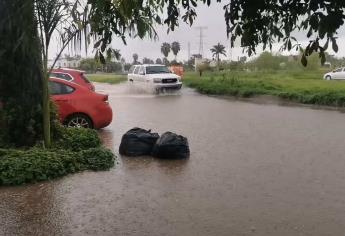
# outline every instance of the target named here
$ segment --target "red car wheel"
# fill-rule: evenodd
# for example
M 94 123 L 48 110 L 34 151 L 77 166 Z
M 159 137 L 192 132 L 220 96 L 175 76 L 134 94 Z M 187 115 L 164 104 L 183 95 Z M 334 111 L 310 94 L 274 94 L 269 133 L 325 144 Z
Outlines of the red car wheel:
M 67 127 L 85 128 L 93 128 L 93 125 L 91 119 L 85 115 L 81 114 L 75 114 L 68 118 L 66 122 L 65 123 Z

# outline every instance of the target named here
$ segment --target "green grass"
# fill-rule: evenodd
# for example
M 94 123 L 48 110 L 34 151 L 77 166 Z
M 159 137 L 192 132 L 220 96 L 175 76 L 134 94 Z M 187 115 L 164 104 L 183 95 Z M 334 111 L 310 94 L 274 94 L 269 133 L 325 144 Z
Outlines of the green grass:
M 89 74 L 88 73 L 87 78 L 94 82 L 104 83 L 115 84 L 122 82 L 127 80 L 127 75 L 109 74 Z
M 247 72 L 211 72 L 205 73 L 201 78 L 195 73 L 187 73 L 184 77 L 184 83 L 189 86 L 204 94 L 223 95 L 227 95 L 239 97 L 250 97 L 258 95 L 270 95 L 279 97 L 288 100 L 308 104 L 324 105 L 341 107 L 345 107 L 345 81 L 326 81 L 322 79 L 325 72 L 321 70 L 317 71 L 297 70 L 295 71 Z

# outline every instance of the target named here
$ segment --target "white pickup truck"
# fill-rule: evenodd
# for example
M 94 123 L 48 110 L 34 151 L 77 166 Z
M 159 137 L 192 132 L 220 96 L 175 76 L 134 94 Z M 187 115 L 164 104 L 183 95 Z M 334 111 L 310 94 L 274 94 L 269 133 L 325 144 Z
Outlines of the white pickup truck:
M 135 65 L 130 68 L 128 75 L 128 81 L 132 83 L 143 84 L 145 87 L 148 86 L 152 88 L 157 92 L 166 89 L 170 89 L 179 90 L 182 86 L 181 77 L 171 72 L 166 66 L 157 64 L 145 64 L 143 65 Z

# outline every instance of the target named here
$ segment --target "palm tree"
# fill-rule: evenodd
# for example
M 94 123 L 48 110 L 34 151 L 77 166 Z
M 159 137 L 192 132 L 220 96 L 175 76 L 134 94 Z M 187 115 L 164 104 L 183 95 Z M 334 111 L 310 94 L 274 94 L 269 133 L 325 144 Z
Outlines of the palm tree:
M 139 58 L 137 53 L 135 53 L 131 56 L 133 56 L 133 60 L 134 60 L 133 64 L 137 64 L 138 60 L 138 58 Z
M 168 56 L 170 52 L 171 48 L 170 44 L 165 42 L 164 42 L 161 47 L 161 51 L 165 58 L 167 59 Z
M 219 68 L 220 55 L 222 55 L 226 56 L 225 46 L 219 43 L 218 44 L 213 46 L 210 50 L 212 53 L 213 57 L 216 57 L 217 61 L 217 65 Z
M 175 60 L 176 62 L 177 55 L 181 48 L 180 47 L 180 43 L 176 41 L 174 41 L 171 45 L 171 49 L 172 51 L 175 56 Z

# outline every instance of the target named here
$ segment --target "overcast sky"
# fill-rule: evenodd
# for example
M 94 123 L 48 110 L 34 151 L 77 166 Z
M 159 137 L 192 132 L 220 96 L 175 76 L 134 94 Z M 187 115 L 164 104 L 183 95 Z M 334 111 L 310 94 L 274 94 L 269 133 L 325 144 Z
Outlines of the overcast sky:
M 229 46 L 229 41 L 226 35 L 226 27 L 224 17 L 224 12 L 222 8 L 223 4 L 215 3 L 208 7 L 204 5 L 198 6 L 197 10 L 198 16 L 192 27 L 182 22 L 179 27 L 173 32 L 167 33 L 166 27 L 160 26 L 156 28 L 159 38 L 157 41 L 149 39 L 139 40 L 141 39 L 127 39 L 127 45 L 124 45 L 120 39 L 114 39 L 112 44 L 113 48 L 120 49 L 121 55 L 129 62 L 133 61 L 132 55 L 136 52 L 139 56 L 139 62 L 145 57 L 155 60 L 158 58 L 162 58 L 163 56 L 160 51 L 161 44 L 164 42 L 170 43 L 174 41 L 180 42 L 181 46 L 181 50 L 178 56 L 177 60 L 187 60 L 188 56 L 188 43 L 190 43 L 190 55 L 199 53 L 199 31 L 196 27 L 202 26 L 208 28 L 204 30 L 204 42 L 203 47 L 204 57 L 211 58 L 212 56 L 210 50 L 211 47 L 219 42 L 227 47 L 227 57 L 223 57 L 222 59 L 230 59 Z M 344 27 L 339 32 L 339 39 L 338 43 L 339 49 L 338 57 L 345 57 L 345 32 Z M 242 55 L 242 50 L 237 43 L 233 49 L 231 50 L 232 60 L 237 60 L 238 57 Z M 308 41 L 306 37 L 305 38 L 306 33 L 301 33 L 295 32 L 296 35 L 300 43 L 305 45 Z M 58 47 L 56 43 L 51 44 L 50 53 L 52 59 L 55 54 Z M 86 55 L 84 51 L 78 53 L 85 57 L 93 57 L 92 50 Z M 277 44 L 273 47 L 273 52 L 278 52 L 281 45 Z M 171 52 L 169 58 L 170 60 L 174 58 Z M 68 52 L 67 49 L 65 53 L 76 54 L 73 52 Z M 259 46 L 258 53 L 262 51 Z M 334 54 L 331 50 L 329 53 Z M 291 54 L 286 52 L 283 54 Z

